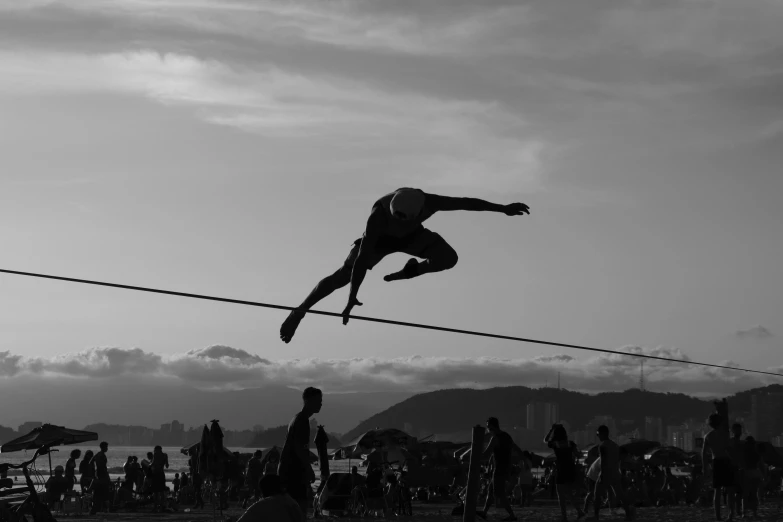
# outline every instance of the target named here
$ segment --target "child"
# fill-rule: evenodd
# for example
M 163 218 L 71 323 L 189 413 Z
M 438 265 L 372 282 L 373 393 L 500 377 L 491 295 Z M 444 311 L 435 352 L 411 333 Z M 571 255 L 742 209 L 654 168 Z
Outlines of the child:
M 174 478 L 172 482 L 173 488 L 173 493 L 175 498 L 177 498 L 178 493 L 180 489 L 180 478 L 179 473 L 175 473 L 175 474 Z

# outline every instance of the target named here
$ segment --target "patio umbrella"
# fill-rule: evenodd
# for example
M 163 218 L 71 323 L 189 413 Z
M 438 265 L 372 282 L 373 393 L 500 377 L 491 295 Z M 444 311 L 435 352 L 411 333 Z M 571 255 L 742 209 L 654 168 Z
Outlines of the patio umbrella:
M 661 447 L 654 450 L 649 454 L 648 463 L 656 465 L 667 465 L 673 463 L 687 463 L 689 460 L 689 454 L 680 448 L 672 446 L 667 446 L 665 447 Z
M 98 440 L 98 433 L 72 429 L 50 424 L 45 424 L 34 429 L 28 434 L 8 442 L 0 447 L 0 453 L 4 453 L 25 450 L 35 450 L 45 446 L 73 445 L 91 441 Z M 49 451 L 49 458 L 50 476 L 52 475 L 51 460 L 51 454 Z
M 661 446 L 659 442 L 640 439 L 638 440 L 634 440 L 620 446 L 622 448 L 626 450 L 631 455 L 640 457 Z
M 382 429 L 371 430 L 365 433 L 350 443 L 354 448 L 352 456 L 357 456 L 363 453 L 368 453 L 374 449 L 377 448 L 383 451 L 387 451 L 392 448 L 401 447 L 409 450 L 418 446 L 416 438 L 409 435 L 401 430 L 392 428 Z

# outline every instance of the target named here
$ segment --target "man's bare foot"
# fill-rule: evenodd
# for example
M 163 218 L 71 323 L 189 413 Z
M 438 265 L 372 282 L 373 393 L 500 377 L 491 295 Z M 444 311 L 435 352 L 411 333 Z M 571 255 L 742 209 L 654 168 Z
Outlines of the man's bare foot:
M 305 312 L 297 309 L 292 311 L 282 325 L 280 329 L 280 337 L 285 343 L 289 343 L 293 337 L 300 322 L 305 315 Z
M 384 276 L 384 280 L 388 282 L 404 279 L 409 279 L 417 276 L 418 274 L 417 268 L 419 263 L 416 259 L 410 258 L 406 264 L 403 269 L 397 272 Z

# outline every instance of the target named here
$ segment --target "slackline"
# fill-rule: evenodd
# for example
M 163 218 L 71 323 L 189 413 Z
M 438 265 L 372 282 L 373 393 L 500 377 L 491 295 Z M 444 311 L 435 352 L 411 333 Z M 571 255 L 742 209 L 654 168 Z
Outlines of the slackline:
M 552 346 L 602 353 L 664 361 L 751 373 L 783 377 L 783 373 L 776 373 L 693 361 L 676 359 L 643 354 L 636 354 L 571 344 L 540 340 L 483 332 L 467 330 L 364 316 L 348 315 L 350 319 L 415 328 L 491 338 Z M 4 269 L 0 269 L 0 273 L 63 281 L 145 292 L 250 306 L 291 311 L 297 310 L 297 307 L 204 295 L 97 281 L 42 274 Z M 310 309 L 305 313 L 343 318 L 343 314 Z

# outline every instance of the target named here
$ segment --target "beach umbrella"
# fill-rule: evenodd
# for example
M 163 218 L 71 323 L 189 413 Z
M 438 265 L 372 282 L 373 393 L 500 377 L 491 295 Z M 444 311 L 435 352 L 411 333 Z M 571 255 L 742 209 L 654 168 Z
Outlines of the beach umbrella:
M 532 452 L 530 452 L 532 466 L 535 468 L 539 468 L 543 467 L 545 458 L 542 456 Z
M 783 448 L 774 447 L 770 442 L 757 442 L 757 449 L 764 452 L 761 455 L 765 463 L 779 468 L 783 468 Z
M 631 455 L 640 457 L 645 455 L 655 449 L 661 446 L 659 442 L 655 441 L 650 441 L 642 439 L 637 439 L 620 446 L 620 448 L 624 449 Z
M 4 444 L 0 448 L 0 453 L 4 453 L 25 450 L 36 450 L 44 446 L 52 446 L 80 444 L 85 442 L 98 440 L 98 433 L 72 429 L 50 424 L 45 424 L 24 435 Z M 51 460 L 51 452 L 49 452 L 49 458 L 50 476 L 52 475 Z
M 654 449 L 649 455 L 648 463 L 655 465 L 667 465 L 671 463 L 686 463 L 690 460 L 687 452 L 680 448 L 672 446 L 667 446 Z
M 409 435 L 401 430 L 392 428 L 382 429 L 371 430 L 367 432 L 350 442 L 348 446 L 355 446 L 351 456 L 357 456 L 363 453 L 367 453 L 377 448 L 383 451 L 391 448 L 402 447 L 410 450 L 418 446 L 416 438 Z

